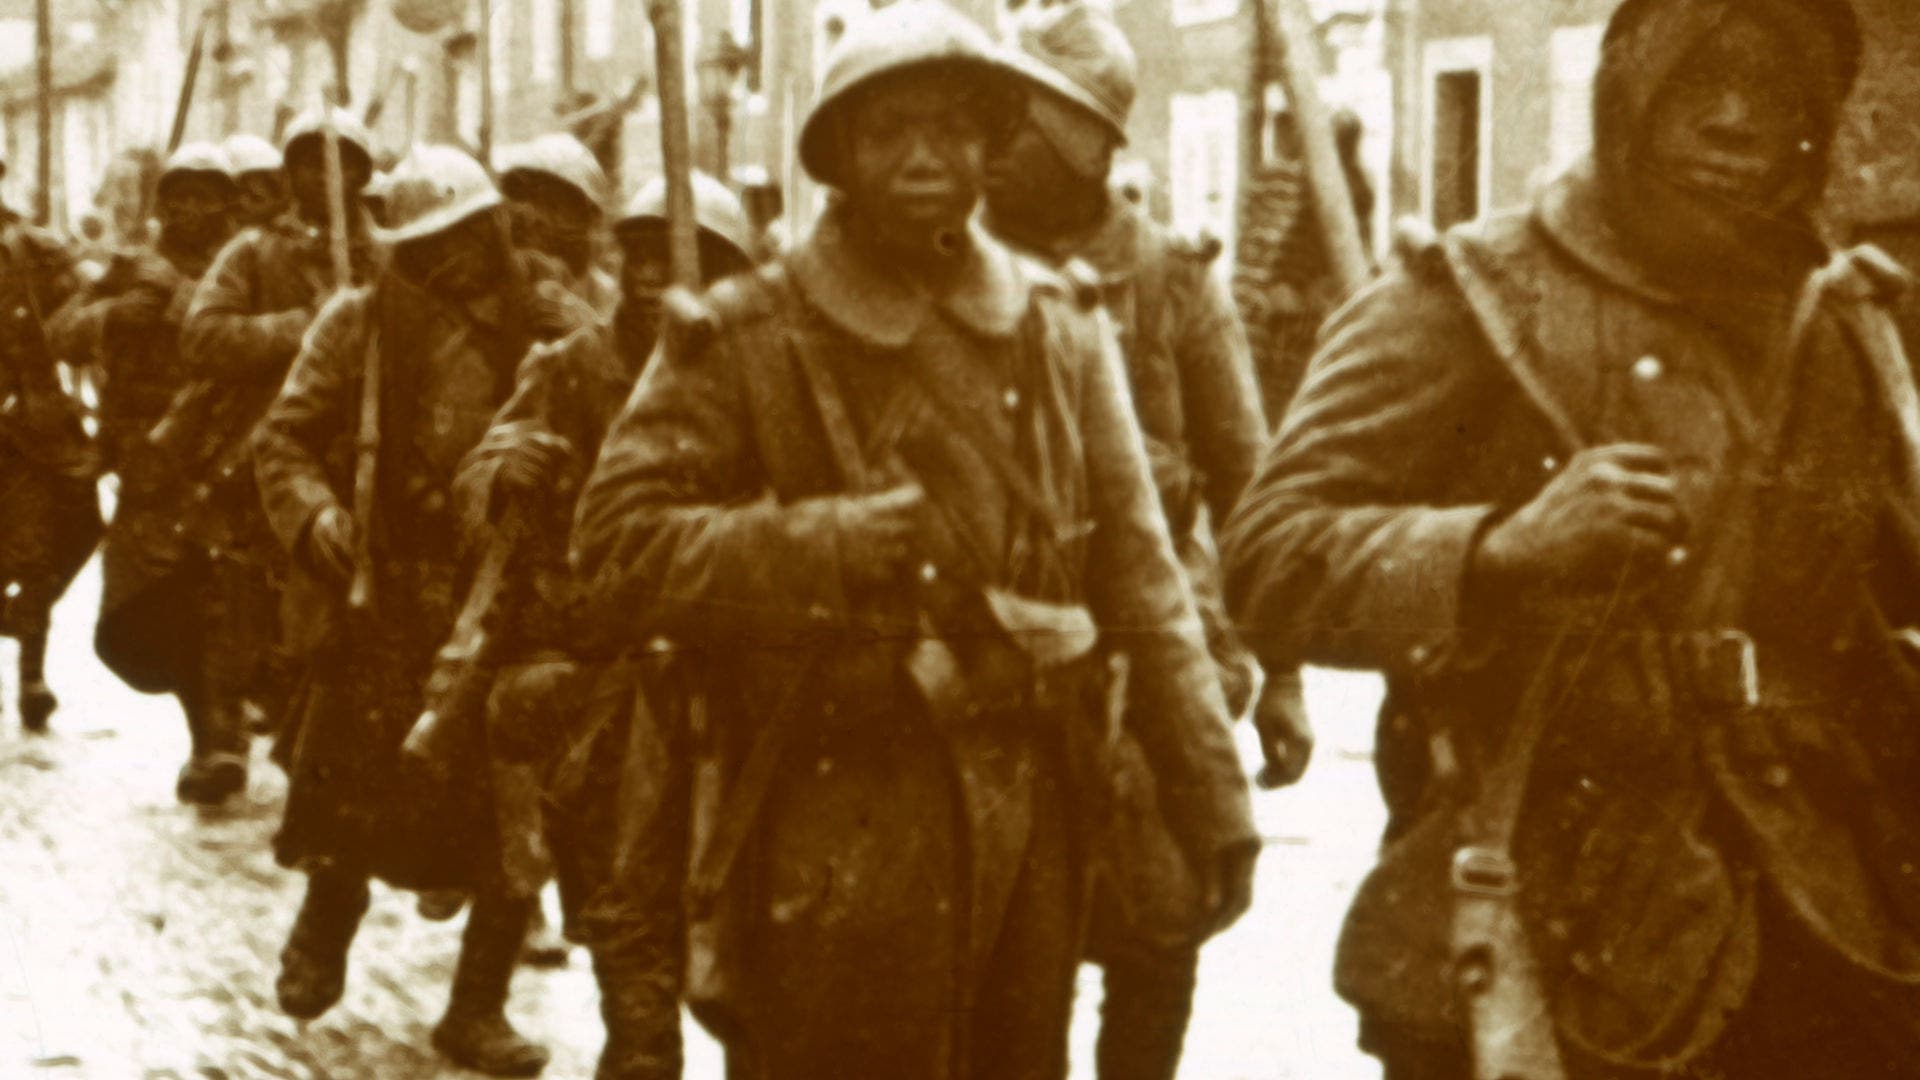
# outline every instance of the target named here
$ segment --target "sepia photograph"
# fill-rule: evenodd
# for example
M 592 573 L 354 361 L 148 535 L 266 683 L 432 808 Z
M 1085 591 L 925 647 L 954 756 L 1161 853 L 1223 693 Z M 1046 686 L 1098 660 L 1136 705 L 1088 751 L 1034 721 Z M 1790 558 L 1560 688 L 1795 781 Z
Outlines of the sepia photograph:
M 1920 1080 L 1920 5 L 1913 0 L 0 0 L 0 1080 Z

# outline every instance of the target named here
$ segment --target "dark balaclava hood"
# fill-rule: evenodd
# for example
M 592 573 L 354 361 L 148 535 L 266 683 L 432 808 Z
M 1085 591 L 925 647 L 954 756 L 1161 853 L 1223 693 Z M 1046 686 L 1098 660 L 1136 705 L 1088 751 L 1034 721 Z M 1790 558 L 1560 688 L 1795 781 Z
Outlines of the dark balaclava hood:
M 1844 102 L 1858 74 L 1862 44 L 1858 23 L 1848 0 L 1625 0 L 1608 25 L 1594 91 L 1595 158 L 1603 202 L 1612 224 L 1659 269 L 1686 274 L 1705 268 L 1729 269 L 1736 274 L 1795 272 L 1818 258 L 1821 249 L 1812 214 L 1825 185 L 1829 158 Z M 1641 166 L 1658 95 L 1696 48 L 1729 19 L 1743 14 L 1773 29 L 1797 65 L 1780 76 L 1805 80 L 1814 135 L 1804 167 L 1783 196 L 1784 212 L 1752 213 L 1725 207 L 1703 214 L 1701 202 Z

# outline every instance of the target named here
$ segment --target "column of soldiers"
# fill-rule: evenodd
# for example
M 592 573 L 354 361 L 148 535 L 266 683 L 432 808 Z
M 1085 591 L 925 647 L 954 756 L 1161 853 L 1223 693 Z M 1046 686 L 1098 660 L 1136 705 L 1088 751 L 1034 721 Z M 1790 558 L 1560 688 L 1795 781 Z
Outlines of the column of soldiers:
M 1814 212 L 1863 43 L 1847 7 L 1810 0 L 1626 0 L 1609 25 L 1595 97 L 1595 153 L 1522 211 L 1404 245 L 1381 279 L 1330 323 L 1298 393 L 1265 402 L 1212 245 L 1175 236 L 1110 191 L 1136 88 L 1133 50 L 1107 16 L 1073 1 L 1026 12 L 1005 44 L 935 0 L 908 0 L 853 25 L 831 51 L 795 150 L 830 198 L 812 229 L 773 255 L 725 184 L 692 175 L 701 291 L 674 290 L 664 180 L 610 216 L 607 175 L 578 141 L 554 135 L 503 152 L 493 174 L 459 149 L 419 145 L 373 185 L 371 138 L 345 112 L 297 120 L 278 153 L 257 139 L 181 148 L 159 176 L 156 240 L 77 292 L 56 244 L 6 215 L 9 473 L 22 524 L 0 542 L 3 631 L 22 637 L 21 715 L 43 728 L 46 614 L 101 531 L 92 478 L 119 474 L 96 647 L 130 685 L 179 697 L 193 739 L 178 795 L 211 806 L 246 787 L 249 730 L 271 730 L 289 785 L 275 856 L 307 878 L 277 975 L 282 1009 L 311 1020 L 340 1000 L 372 879 L 417 892 L 438 917 L 470 909 L 436 1049 L 488 1075 L 536 1076 L 548 1056 L 504 1010 L 543 885 L 557 879 L 567 935 L 590 951 L 606 1030 L 599 1080 L 678 1078 L 683 1004 L 723 1042 L 734 1077 L 1063 1078 L 1078 965 L 1104 968 L 1099 1076 L 1167 1080 L 1177 1072 L 1203 944 L 1248 910 L 1259 843 L 1230 725 L 1250 713 L 1274 784 L 1298 780 L 1312 750 L 1297 669 L 1309 661 L 1388 674 L 1377 761 L 1391 816 L 1381 862 L 1350 913 L 1335 980 L 1390 1079 L 1912 1076 L 1920 1038 L 1916 655 L 1920 394 L 1886 313 L 1905 275 L 1864 249 L 1829 258 Z M 98 366 L 104 380 L 97 454 L 57 384 L 56 360 Z M 339 152 L 348 212 L 328 206 L 328 142 Z

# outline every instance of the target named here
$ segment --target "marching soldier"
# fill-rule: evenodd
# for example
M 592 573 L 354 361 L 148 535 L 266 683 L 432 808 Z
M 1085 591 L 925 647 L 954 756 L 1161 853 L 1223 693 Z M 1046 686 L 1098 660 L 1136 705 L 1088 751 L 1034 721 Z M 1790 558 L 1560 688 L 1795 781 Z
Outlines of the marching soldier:
M 570 134 L 550 133 L 523 144 L 508 147 L 499 152 L 496 168 L 508 204 L 516 245 L 559 261 L 571 277 L 573 289 L 604 315 L 612 311 L 619 298 L 619 288 L 598 265 L 600 237 L 610 184 L 598 160 L 586 146 Z
M 1102 643 L 1127 653 L 1139 708 L 1127 716 L 1151 761 L 1171 829 L 1196 871 L 1210 930 L 1246 910 L 1258 846 L 1219 688 L 1148 477 L 1147 464 L 1102 327 L 1058 277 L 1013 255 L 971 224 L 988 144 L 1021 109 L 1021 88 L 981 29 L 940 3 L 915 0 L 887 7 L 848 30 L 827 59 L 821 93 L 799 135 L 800 161 L 837 195 L 811 235 L 767 269 L 723 282 L 709 294 L 711 334 L 663 351 L 641 378 L 583 493 L 573 543 L 596 608 L 633 648 L 661 635 L 688 652 L 698 696 L 689 1000 L 725 1041 L 731 1071 L 743 1077 L 1063 1077 L 1083 903 L 1082 830 L 1100 802 L 1111 713 Z
M 267 520 L 290 557 L 303 610 L 287 610 L 304 669 L 289 722 L 289 788 L 275 855 L 309 874 L 306 894 L 282 956 L 277 996 L 288 1015 L 308 1020 L 329 1010 L 343 992 L 348 949 L 367 906 L 369 877 L 411 889 L 460 890 L 473 896 L 447 1011 L 433 1032 L 434 1046 L 455 1062 L 496 1076 L 532 1076 L 543 1070 L 548 1052 L 515 1032 L 503 1010 L 534 900 L 504 847 L 516 834 L 495 816 L 484 739 L 471 743 L 448 784 L 427 783 L 404 770 L 399 746 L 420 710 L 424 678 L 454 619 L 462 529 L 451 489 L 456 466 L 479 439 L 510 389 L 517 365 L 534 341 L 558 337 L 575 326 L 539 325 L 499 214 L 501 197 L 477 161 L 451 147 L 418 147 L 396 168 L 389 190 L 391 260 L 368 285 L 331 300 L 312 327 L 290 374 L 254 436 L 256 469 Z
M 0 483 L 7 492 L 7 518 L 0 535 L 0 632 L 19 640 L 19 707 L 23 726 L 30 732 L 44 731 L 58 701 L 45 681 L 44 664 L 52 608 L 89 557 L 103 530 L 94 480 L 99 457 L 81 425 L 78 405 L 61 389 L 51 339 L 50 317 L 75 295 L 78 282 L 70 256 L 52 236 L 26 222 L 12 210 L 0 205 L 0 388 L 8 406 L 0 412 Z
M 264 518 L 250 460 L 250 435 L 283 383 L 314 314 L 334 290 L 322 115 L 316 110 L 296 118 L 286 131 L 275 177 L 262 175 L 268 158 L 244 144 L 246 171 L 241 174 L 240 201 L 255 215 L 271 191 L 285 191 L 291 210 L 248 228 L 222 251 L 193 294 L 181 335 L 182 359 L 195 384 L 171 409 L 161 446 L 187 480 L 189 541 L 205 554 L 211 572 L 206 607 L 208 709 L 232 715 L 231 726 L 250 713 L 270 728 L 281 722 L 288 677 L 279 624 L 280 595 L 287 578 L 285 559 Z M 349 111 L 335 109 L 332 118 L 340 153 L 350 264 L 356 283 L 368 280 L 382 256 L 354 199 L 370 177 L 370 136 Z
M 284 171 L 282 153 L 266 140 L 250 133 L 237 133 L 227 138 L 221 145 L 231 165 L 237 191 L 234 214 L 236 225 L 241 229 L 266 227 L 290 209 L 290 194 Z M 300 132 L 306 125 L 296 124 L 290 128 L 290 134 Z
M 1920 761 L 1920 673 L 1912 646 L 1920 591 L 1920 420 L 1911 373 L 1885 309 L 1902 282 L 1884 257 L 1861 249 L 1829 259 L 1813 220 L 1862 43 L 1850 6 L 1817 0 L 1626 0 L 1608 25 L 1595 92 L 1593 159 L 1547 187 L 1533 206 L 1420 245 L 1330 326 L 1275 448 L 1224 537 L 1228 595 L 1259 649 L 1388 673 L 1378 763 L 1391 814 L 1387 847 L 1349 915 L 1335 977 L 1389 1078 L 1911 1076 L 1920 1046 L 1920 841 L 1913 798 Z
M 102 443 L 120 479 L 117 505 L 103 554 L 103 589 L 94 647 L 105 665 L 138 691 L 175 695 L 183 709 L 190 735 L 190 755 L 179 774 L 175 793 L 184 802 L 216 805 L 244 788 L 247 776 L 247 741 L 237 716 L 210 700 L 205 677 L 207 566 L 186 536 L 187 479 L 168 455 L 156 451 L 156 430 L 173 400 L 191 380 L 179 348 L 181 325 L 193 288 L 231 233 L 232 182 L 226 157 L 214 144 L 192 143 L 182 147 L 169 158 L 156 187 L 156 212 L 161 228 L 153 247 L 112 269 L 102 283 L 108 298 L 95 301 L 100 323 L 99 351 L 104 375 L 100 414 Z
M 679 963 L 686 827 L 684 770 L 658 766 L 677 758 L 678 739 L 654 712 L 634 709 L 638 665 L 666 663 L 660 654 L 638 659 L 610 654 L 620 643 L 593 632 L 566 557 L 577 494 L 608 429 L 655 350 L 669 270 L 665 183 L 657 179 L 639 192 L 613 230 L 622 255 L 620 300 L 609 329 L 595 325 L 533 352 L 521 368 L 515 392 L 460 472 L 467 500 L 492 507 L 497 529 L 504 514 L 529 511 L 531 534 L 520 554 L 502 667 L 492 694 L 492 723 L 548 767 L 547 826 L 570 936 L 588 945 L 593 956 L 607 1038 L 596 1080 L 678 1080 L 681 1070 Z M 752 232 L 739 201 L 719 182 L 699 173 L 693 175 L 701 271 L 708 285 L 749 268 Z M 639 824 L 633 791 L 655 789 L 659 817 Z
M 1251 659 L 1233 636 L 1221 602 L 1212 521 L 1223 521 L 1254 472 L 1266 432 L 1246 341 L 1229 297 L 1210 269 L 1219 247 L 1172 236 L 1134 204 L 1112 194 L 1109 178 L 1114 152 L 1121 145 L 1136 88 L 1134 52 L 1117 26 L 1081 2 L 1044 7 L 1021 23 L 1014 59 L 1033 84 L 1024 116 L 988 166 L 986 224 L 996 235 L 1045 262 L 1096 277 L 1104 306 L 1116 324 L 1149 459 L 1177 552 L 1189 575 L 1235 715 L 1251 694 Z M 1116 755 L 1121 806 L 1098 867 L 1088 951 L 1106 970 L 1097 1062 L 1103 1080 L 1173 1078 L 1192 1005 L 1201 943 L 1208 928 L 1191 872 L 1154 804 L 1152 773 L 1137 741 L 1125 739 Z M 1297 779 L 1309 746 L 1297 674 L 1279 669 L 1267 679 L 1256 718 L 1270 756 Z

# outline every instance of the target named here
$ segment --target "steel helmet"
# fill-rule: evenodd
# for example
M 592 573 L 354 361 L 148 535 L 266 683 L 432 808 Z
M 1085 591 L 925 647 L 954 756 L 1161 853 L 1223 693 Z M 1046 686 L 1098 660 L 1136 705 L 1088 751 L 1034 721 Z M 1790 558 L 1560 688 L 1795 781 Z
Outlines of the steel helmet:
M 352 112 L 343 108 L 336 107 L 330 110 L 334 129 L 344 151 L 350 147 L 359 153 L 370 167 L 372 162 L 372 140 L 370 132 Z M 303 113 L 294 119 L 284 132 L 282 140 L 282 158 L 291 158 L 294 146 L 306 139 L 316 139 L 322 136 L 322 113 L 318 108 Z
M 909 68 L 930 65 L 955 65 L 976 69 L 992 88 L 1005 93 L 1012 101 L 1022 90 L 996 44 L 981 27 L 939 0 L 904 0 L 856 20 L 827 54 L 819 93 L 800 130 L 799 153 L 801 163 L 812 178 L 832 186 L 837 180 L 829 121 L 854 89 L 881 76 Z
M 277 171 L 282 167 L 282 154 L 263 138 L 249 133 L 236 133 L 225 140 L 221 146 L 229 161 L 232 173 L 236 178 L 247 173 Z
M 1137 94 L 1138 68 L 1135 53 L 1125 35 L 1109 16 L 1092 8 L 1082 0 L 1069 0 L 1063 4 L 1041 7 L 1018 20 L 1015 27 L 1016 49 L 1010 51 L 1009 61 L 1029 79 L 1083 108 L 1106 123 L 1120 141 L 1124 142 L 1129 115 Z
M 559 180 L 579 193 L 597 210 L 603 211 L 608 201 L 610 183 L 599 161 L 584 143 L 570 134 L 556 132 L 540 136 L 530 141 L 505 147 L 496 154 L 495 168 L 503 187 L 510 190 L 518 173 L 537 173 Z
M 691 176 L 693 186 L 695 217 L 698 229 L 730 247 L 744 260 L 751 262 L 752 231 L 741 203 L 731 190 L 715 178 L 701 171 L 694 171 Z M 663 178 L 655 178 L 642 187 L 629 203 L 624 213 L 614 224 L 615 235 L 624 243 L 628 241 L 639 226 L 646 223 L 666 223 L 666 183 Z
M 157 179 L 155 192 L 164 192 L 171 182 L 190 176 L 204 176 L 217 178 L 230 186 L 234 181 L 230 161 L 219 145 L 208 142 L 193 142 L 181 145 L 167 159 Z
M 386 226 L 375 230 L 379 238 L 394 245 L 439 233 L 502 204 L 501 195 L 479 162 L 457 147 L 430 144 L 417 146 L 390 172 L 383 191 Z

